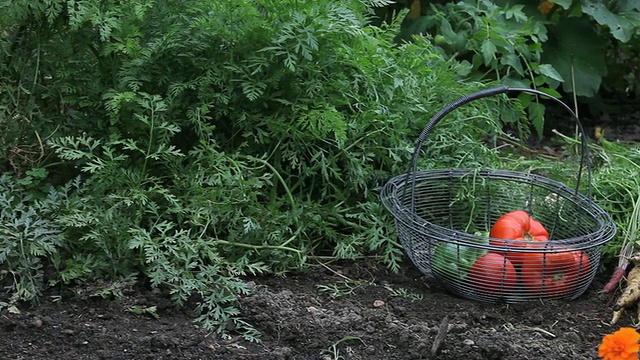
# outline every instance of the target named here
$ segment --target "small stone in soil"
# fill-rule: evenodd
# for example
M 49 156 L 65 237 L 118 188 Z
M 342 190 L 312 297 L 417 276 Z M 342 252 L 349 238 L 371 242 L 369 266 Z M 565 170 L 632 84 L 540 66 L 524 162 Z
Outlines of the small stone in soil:
M 375 300 L 373 303 L 373 307 L 375 308 L 379 308 L 384 306 L 385 304 L 385 302 L 381 300 Z
M 307 312 L 311 313 L 312 314 L 316 314 L 320 313 L 320 310 L 317 308 L 313 306 L 309 306 L 308 308 L 307 306 Z

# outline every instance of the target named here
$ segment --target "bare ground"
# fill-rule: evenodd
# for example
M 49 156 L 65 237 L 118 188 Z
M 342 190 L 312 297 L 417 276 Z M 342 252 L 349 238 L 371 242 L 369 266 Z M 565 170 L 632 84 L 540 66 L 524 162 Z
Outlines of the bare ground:
M 43 297 L 42 303 L 19 314 L 1 313 L 0 318 L 0 359 L 323 359 L 569 359 L 596 359 L 598 343 L 603 335 L 623 326 L 631 326 L 635 311 L 630 311 L 613 327 L 607 324 L 611 317 L 610 295 L 598 294 L 605 276 L 598 276 L 588 291 L 577 300 L 534 302 L 515 305 L 481 303 L 456 297 L 425 278 L 409 264 L 405 264 L 399 273 L 392 273 L 372 260 L 313 267 L 310 272 L 284 277 L 252 277 L 253 293 L 241 299 L 242 310 L 246 320 L 262 332 L 262 343 L 247 342 L 239 337 L 223 340 L 196 327 L 188 311 L 174 309 L 165 294 L 156 290 L 127 289 L 122 297 L 109 300 L 88 296 L 78 289 L 61 299 L 55 296 Z M 143 309 L 156 305 L 158 318 L 133 313 L 130 309 Z M 438 333 L 443 339 L 437 355 L 431 355 L 433 345 Z

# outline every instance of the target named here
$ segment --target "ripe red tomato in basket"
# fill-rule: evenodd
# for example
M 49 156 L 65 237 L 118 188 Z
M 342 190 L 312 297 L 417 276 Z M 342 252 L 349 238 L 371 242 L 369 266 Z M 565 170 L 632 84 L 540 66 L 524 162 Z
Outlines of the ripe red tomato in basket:
M 522 210 L 517 210 L 503 215 L 494 223 L 489 235 L 492 239 L 490 241 L 491 245 L 525 249 L 525 248 L 536 247 L 524 241 L 535 242 L 545 242 L 549 240 L 549 235 L 547 231 L 541 223 L 535 220 L 526 212 Z M 516 266 L 521 265 L 532 254 L 519 252 L 505 252 L 504 255 Z M 517 241 L 501 241 L 496 239 L 515 240 Z
M 590 266 L 589 257 L 584 251 L 576 250 L 570 252 L 574 255 L 574 260 L 578 265 L 580 269 L 580 275 L 584 274 L 590 270 Z
M 570 250 L 556 253 L 532 253 L 522 265 L 520 269 L 520 277 L 523 287 L 532 293 L 538 295 L 557 295 L 568 294 L 573 291 L 578 284 L 579 280 L 585 276 L 590 269 L 589 257 L 585 252 L 578 250 L 573 250 L 567 249 Z
M 472 287 L 477 291 L 490 294 L 501 295 L 512 291 L 515 287 L 517 283 L 517 274 L 514 266 L 509 259 L 498 253 L 494 252 L 490 252 L 477 259 L 471 267 L 468 274 L 468 278 Z

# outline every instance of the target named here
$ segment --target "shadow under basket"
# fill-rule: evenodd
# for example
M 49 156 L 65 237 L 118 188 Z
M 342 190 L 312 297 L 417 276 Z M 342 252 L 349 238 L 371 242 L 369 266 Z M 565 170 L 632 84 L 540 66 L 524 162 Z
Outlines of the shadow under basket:
M 596 275 L 603 245 L 615 236 L 616 227 L 610 216 L 591 200 L 591 184 L 588 197 L 578 192 L 583 166 L 587 172 L 587 181 L 591 181 L 591 168 L 586 136 L 575 113 L 561 101 L 550 97 L 570 112 L 577 123 L 582 137 L 582 159 L 575 189 L 548 178 L 531 173 L 489 169 L 438 169 L 418 171 L 417 164 L 422 144 L 436 124 L 450 112 L 476 99 L 514 91 L 525 92 L 547 97 L 545 93 L 530 89 L 514 89 L 499 87 L 470 94 L 446 106 L 431 119 L 418 139 L 410 171 L 388 181 L 381 191 L 381 200 L 394 217 L 399 240 L 410 260 L 422 273 L 435 280 L 451 292 L 460 296 L 478 301 L 515 303 L 537 299 L 575 299 L 585 292 Z M 549 241 L 491 239 L 488 232 L 502 215 L 521 209 L 544 226 L 548 233 Z

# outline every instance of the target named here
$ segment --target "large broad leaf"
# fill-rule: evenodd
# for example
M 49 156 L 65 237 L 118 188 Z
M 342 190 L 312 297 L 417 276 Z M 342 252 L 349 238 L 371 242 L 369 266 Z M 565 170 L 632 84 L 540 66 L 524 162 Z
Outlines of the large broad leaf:
M 405 17 L 401 25 L 400 31 L 395 41 L 401 40 L 406 42 L 410 42 L 415 35 L 422 35 L 426 33 L 428 28 L 432 26 L 432 21 L 429 17 L 423 16 L 419 16 L 418 18 L 412 19 Z
M 636 31 L 640 22 L 640 13 L 636 11 L 625 12 L 618 14 L 614 13 L 601 1 L 588 1 L 582 8 L 584 12 L 594 18 L 598 24 L 608 27 L 612 35 L 618 40 L 624 43 L 629 41 Z
M 565 9 L 569 9 L 572 3 L 572 0 L 555 0 L 551 2 L 556 3 L 554 4 L 558 5 Z
M 549 40 L 544 44 L 542 62 L 552 65 L 564 80 L 562 85 L 564 91 L 573 92 L 573 86 L 575 82 L 575 93 L 580 96 L 592 97 L 598 92 L 602 78 L 607 72 L 605 60 L 604 41 L 596 32 L 592 23 L 586 18 L 566 18 L 559 22 L 549 35 Z
M 619 0 L 615 3 L 619 9 L 624 12 L 631 11 L 640 11 L 640 2 L 637 0 Z
M 552 79 L 560 82 L 564 81 L 564 80 L 560 74 L 549 64 L 541 64 L 538 69 L 539 73 L 548 77 Z

